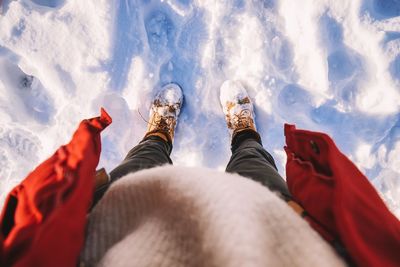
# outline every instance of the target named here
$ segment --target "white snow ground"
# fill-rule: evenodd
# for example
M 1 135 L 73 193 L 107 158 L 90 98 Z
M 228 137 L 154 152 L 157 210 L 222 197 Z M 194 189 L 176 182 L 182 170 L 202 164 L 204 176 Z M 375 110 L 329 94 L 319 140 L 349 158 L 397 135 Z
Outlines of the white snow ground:
M 268 0 L 260 1 L 168 0 L 162 1 L 140 0 L 91 1 L 71 0 L 3 0 L 0 19 L 0 198 L 2 203 L 6 193 L 40 162 L 52 154 L 59 145 L 67 142 L 81 119 L 97 115 L 101 106 L 105 106 L 115 121 L 103 134 L 103 151 L 100 164 L 110 171 L 143 136 L 146 126 L 138 111 L 146 117 L 152 96 L 161 85 L 173 81 L 181 85 L 186 97 L 178 128 L 172 157 L 176 165 L 206 166 L 223 170 L 230 156 L 228 134 L 219 100 L 219 87 L 225 79 L 237 79 L 243 83 L 254 100 L 258 126 L 266 148 L 273 154 L 283 176 L 285 162 L 283 128 L 285 122 L 293 123 L 302 128 L 327 132 L 334 138 L 340 149 L 364 171 L 395 213 L 400 217 L 400 121 L 399 117 L 400 53 L 400 0 Z

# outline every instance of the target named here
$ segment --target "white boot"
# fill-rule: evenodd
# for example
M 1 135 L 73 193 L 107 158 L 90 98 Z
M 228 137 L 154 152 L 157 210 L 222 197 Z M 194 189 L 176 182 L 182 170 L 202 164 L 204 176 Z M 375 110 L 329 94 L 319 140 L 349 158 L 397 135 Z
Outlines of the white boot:
M 148 127 L 145 137 L 152 136 L 158 136 L 169 142 L 173 143 L 175 128 L 176 128 L 178 116 L 183 103 L 183 94 L 181 88 L 177 84 L 171 83 L 164 86 L 156 95 L 151 106 Z
M 230 80 L 226 80 L 222 85 L 220 89 L 220 100 L 229 130 L 230 130 L 231 137 L 244 130 L 251 130 L 256 131 L 255 118 L 254 110 L 253 105 L 247 92 L 241 84 L 240 82 Z

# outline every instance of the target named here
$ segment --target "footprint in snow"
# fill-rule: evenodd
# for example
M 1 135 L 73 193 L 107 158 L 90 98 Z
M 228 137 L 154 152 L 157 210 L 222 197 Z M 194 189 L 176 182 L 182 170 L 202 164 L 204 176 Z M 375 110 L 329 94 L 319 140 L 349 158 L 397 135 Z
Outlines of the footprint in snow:
M 47 124 L 51 123 L 55 110 L 53 101 L 41 82 L 34 76 L 24 73 L 15 62 L 5 57 L 0 58 L 0 79 L 3 83 L 5 87 L 7 96 L 3 97 L 8 97 L 9 101 L 13 102 L 14 110 L 19 111 L 10 115 L 15 118 L 20 114 L 21 110 L 25 115 L 42 124 Z
M 361 14 L 368 13 L 368 15 L 374 19 L 381 20 L 395 17 L 400 16 L 400 1 L 398 0 L 364 0 L 361 6 L 360 11 L 361 9 Z
M 333 18 L 328 15 L 329 14 L 325 14 L 320 18 L 321 29 L 320 29 L 322 38 L 328 49 L 329 54 L 327 58 L 328 66 L 328 78 L 330 82 L 334 85 L 346 80 L 350 80 L 357 78 L 357 74 L 361 73 L 363 68 L 361 60 L 359 55 L 354 51 L 345 45 L 343 39 L 343 29 L 341 25 Z
M 53 8 L 61 7 L 65 2 L 65 0 L 30 0 L 33 2 L 38 5 L 46 7 Z
M 6 147 L 10 148 L 12 152 L 16 155 L 21 156 L 26 159 L 29 160 L 36 158 L 36 154 L 37 154 L 40 143 L 39 139 L 30 132 L 19 128 L 0 128 L 0 147 Z
M 37 154 L 39 150 L 41 143 L 39 139 L 34 135 L 30 132 L 27 131 L 20 128 L 5 128 L 1 127 L 0 130 L 0 179 L 6 179 L 10 178 L 15 179 L 20 179 L 24 177 L 10 177 L 11 174 L 19 171 L 20 170 L 32 169 L 38 160 Z
M 155 56 L 159 56 L 162 57 L 166 52 L 174 47 L 174 42 L 176 33 L 175 31 L 175 27 L 171 19 L 163 12 L 158 10 L 150 13 L 145 20 L 145 27 L 150 48 Z

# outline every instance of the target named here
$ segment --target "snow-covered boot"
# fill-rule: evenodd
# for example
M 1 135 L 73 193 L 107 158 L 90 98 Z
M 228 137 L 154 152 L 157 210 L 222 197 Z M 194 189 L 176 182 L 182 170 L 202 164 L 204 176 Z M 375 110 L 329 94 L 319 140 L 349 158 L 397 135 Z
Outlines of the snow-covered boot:
M 177 123 L 178 116 L 183 102 L 183 94 L 181 88 L 177 84 L 171 83 L 164 86 L 157 94 L 154 99 L 151 107 L 147 131 L 145 135 L 145 138 L 149 136 L 158 136 L 168 142 L 172 143 L 174 138 L 174 134 Z
M 230 80 L 226 80 L 222 85 L 220 89 L 220 100 L 225 116 L 228 127 L 232 138 L 240 132 L 247 130 L 252 130 L 256 132 L 255 117 L 253 105 L 247 92 L 240 82 Z

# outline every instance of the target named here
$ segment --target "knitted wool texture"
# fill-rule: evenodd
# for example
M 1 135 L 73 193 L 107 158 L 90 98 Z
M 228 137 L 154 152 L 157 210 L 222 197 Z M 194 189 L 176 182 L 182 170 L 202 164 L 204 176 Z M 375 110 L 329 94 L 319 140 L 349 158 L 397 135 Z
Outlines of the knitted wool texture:
M 193 168 L 164 166 L 129 174 L 113 184 L 89 216 L 86 241 L 81 257 L 81 265 L 86 266 L 237 266 L 346 266 L 329 245 L 304 221 L 279 198 L 265 187 L 247 178 L 234 174 L 230 174 L 202 168 Z

